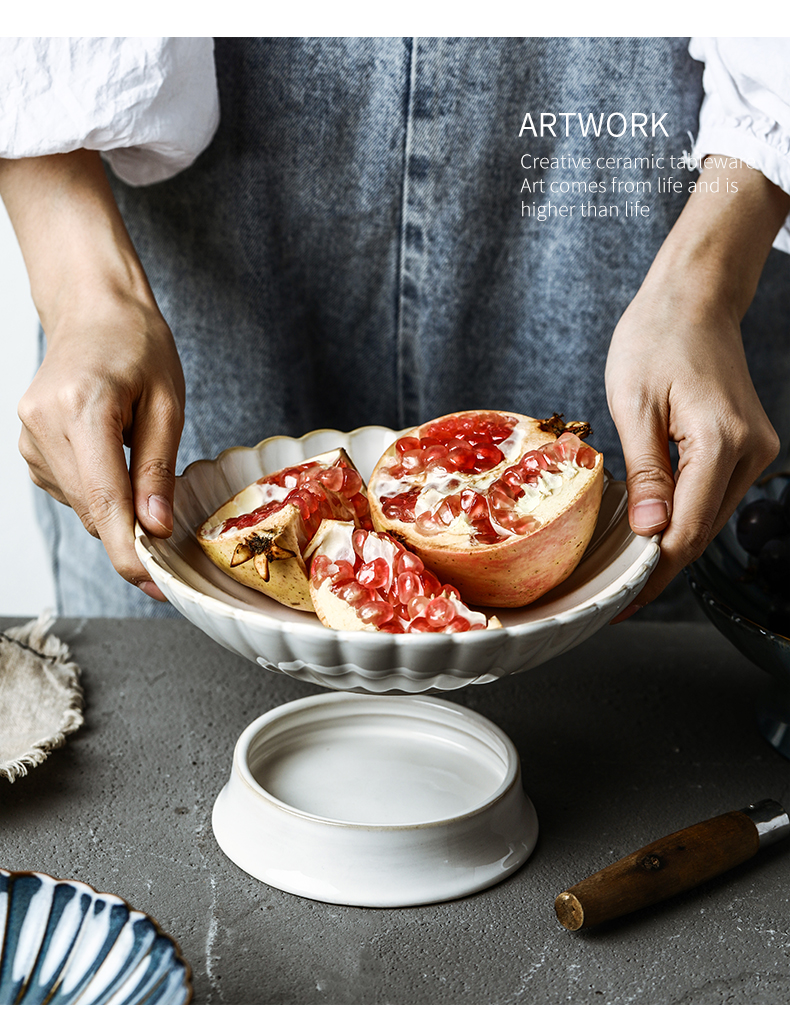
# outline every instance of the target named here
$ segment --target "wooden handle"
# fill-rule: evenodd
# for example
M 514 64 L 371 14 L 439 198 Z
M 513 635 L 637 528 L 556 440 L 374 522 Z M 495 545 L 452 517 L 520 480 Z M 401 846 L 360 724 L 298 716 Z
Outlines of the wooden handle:
M 558 896 L 555 901 L 556 914 L 561 924 L 571 931 L 596 925 L 642 908 L 690 889 L 751 858 L 758 850 L 760 843 L 757 825 L 742 811 L 731 811 L 674 833 L 642 848 L 580 882 Z

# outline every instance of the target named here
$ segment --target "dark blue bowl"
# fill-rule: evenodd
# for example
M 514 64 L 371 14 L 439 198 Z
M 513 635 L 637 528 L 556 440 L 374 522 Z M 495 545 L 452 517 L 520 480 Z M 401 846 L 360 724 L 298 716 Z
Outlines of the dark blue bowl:
M 751 488 L 736 512 L 698 560 L 691 564 L 686 571 L 692 591 L 707 616 L 723 635 L 754 664 L 771 674 L 773 682 L 769 695 L 758 710 L 758 725 L 764 737 L 784 756 L 790 758 L 790 644 L 788 618 L 782 611 L 779 600 L 759 586 L 752 561 L 737 541 L 735 525 L 738 515 L 745 505 L 760 498 L 777 498 L 787 482 L 788 475 L 776 476 Z

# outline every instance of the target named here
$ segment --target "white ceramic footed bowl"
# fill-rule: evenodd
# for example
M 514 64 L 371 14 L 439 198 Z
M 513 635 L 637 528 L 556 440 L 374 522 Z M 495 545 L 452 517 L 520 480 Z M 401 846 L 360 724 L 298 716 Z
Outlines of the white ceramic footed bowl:
M 176 481 L 173 534 L 167 541 L 151 537 L 136 525 L 136 549 L 144 565 L 167 598 L 183 615 L 223 646 L 269 669 L 330 689 L 414 693 L 461 688 L 532 668 L 581 643 L 633 602 L 659 558 L 658 541 L 633 535 L 628 524 L 625 484 L 608 479 L 597 526 L 586 554 L 572 576 L 541 599 L 525 608 L 496 611 L 504 628 L 455 634 L 402 634 L 338 631 L 324 627 L 315 615 L 287 608 L 228 577 L 205 556 L 195 538 L 195 530 L 229 497 L 262 476 L 338 447 L 344 447 L 366 481 L 380 456 L 400 434 L 385 427 L 368 426 L 346 434 L 331 430 L 314 431 L 300 438 L 273 436 L 253 448 L 230 448 L 214 459 L 193 462 Z
M 217 798 L 213 814 L 214 835 L 226 855 L 250 875 L 284 891 L 329 903 L 377 907 L 418 905 L 460 897 L 487 887 L 509 875 L 528 858 L 536 843 L 538 828 L 534 808 L 522 789 L 519 757 L 509 737 L 481 715 L 446 701 L 427 697 L 331 693 L 300 699 L 274 709 L 252 723 L 242 734 L 235 749 L 230 779 Z

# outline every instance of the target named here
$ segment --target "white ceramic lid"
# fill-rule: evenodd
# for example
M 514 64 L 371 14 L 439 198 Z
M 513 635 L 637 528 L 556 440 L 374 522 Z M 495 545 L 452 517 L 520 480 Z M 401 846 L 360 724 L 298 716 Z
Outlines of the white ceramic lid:
M 518 755 L 508 736 L 481 715 L 447 701 L 426 697 L 387 696 L 329 693 L 291 702 L 264 715 L 245 729 L 236 746 L 230 779 L 215 802 L 213 821 L 216 839 L 226 854 L 246 872 L 282 890 L 328 902 L 381 907 L 426 903 L 458 897 L 486 887 L 510 874 L 528 858 L 538 837 L 535 810 L 523 791 Z

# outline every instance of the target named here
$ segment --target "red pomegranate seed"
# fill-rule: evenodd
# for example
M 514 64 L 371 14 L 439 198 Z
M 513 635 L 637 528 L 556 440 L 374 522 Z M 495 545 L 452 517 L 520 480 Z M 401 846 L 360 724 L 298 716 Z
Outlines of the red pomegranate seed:
M 407 605 L 412 598 L 422 595 L 423 590 L 419 575 L 415 572 L 410 571 L 400 572 L 400 574 L 397 578 L 397 596 L 401 604 Z
M 420 595 L 409 600 L 407 604 L 407 610 L 409 619 L 414 619 L 422 616 L 424 611 L 430 602 L 430 598 Z
M 342 485 L 338 489 L 343 495 L 349 499 L 358 494 L 362 487 L 362 479 L 358 473 L 349 467 L 343 467 L 343 480 Z
M 328 557 L 324 555 L 317 554 L 312 560 L 310 574 L 313 581 L 319 587 L 329 576 L 329 567 L 332 563 Z
M 303 482 L 300 489 L 305 496 L 311 495 L 314 500 L 315 498 L 316 507 L 322 503 L 326 503 L 336 495 L 332 494 L 328 494 L 327 489 L 318 481 L 311 478 Z
M 575 455 L 575 460 L 578 465 L 583 468 L 590 469 L 594 468 L 596 460 L 596 453 L 589 446 L 580 446 Z
M 451 494 L 445 499 L 446 504 L 452 512 L 454 518 L 461 514 L 462 511 L 460 495 L 458 492 Z
M 512 509 L 515 503 L 515 499 L 502 484 L 501 481 L 496 481 L 489 487 L 488 494 L 489 505 L 492 511 L 492 515 L 496 511 L 503 509 Z
M 352 545 L 357 556 L 362 559 L 364 558 L 363 553 L 364 545 L 368 535 L 368 531 L 358 528 L 353 531 L 352 538 Z
M 361 618 L 363 622 L 379 626 L 391 620 L 394 614 L 392 607 L 389 603 L 378 600 L 372 600 L 360 604 L 356 609 L 357 615 Z
M 484 496 L 477 491 L 470 488 L 466 488 L 460 492 L 461 508 L 472 521 L 488 516 L 489 512 L 487 501 Z
M 354 570 L 352 565 L 346 560 L 339 560 L 335 563 L 335 568 L 333 572 L 330 566 L 330 573 L 334 584 L 338 584 L 349 582 L 354 579 Z
M 453 521 L 455 517 L 449 498 L 444 498 L 438 505 L 433 512 L 434 520 L 448 527 Z
M 474 453 L 470 446 L 468 451 L 457 447 L 451 448 L 448 455 L 447 460 L 454 468 L 457 471 L 469 474 L 473 473 L 475 469 L 475 462 Z
M 399 553 L 397 563 L 397 572 L 400 574 L 406 572 L 422 573 L 424 569 L 424 565 L 421 559 L 415 553 L 405 550 Z
M 448 450 L 444 445 L 438 444 L 432 444 L 423 451 L 423 459 L 426 466 L 430 465 L 438 460 L 445 460 L 448 454 Z
M 502 539 L 493 526 L 489 518 L 481 519 L 475 523 L 476 530 L 475 539 L 480 543 L 491 544 L 499 542 Z
M 523 480 L 517 468 L 511 467 L 503 473 L 501 480 L 502 484 L 508 488 L 513 497 L 519 497 L 523 492 L 522 484 Z
M 479 496 L 479 493 L 471 488 L 465 488 L 459 492 L 459 496 L 462 510 L 468 514 L 474 506 L 476 500 Z
M 547 470 L 551 464 L 549 459 L 544 452 L 536 450 L 528 452 L 524 455 L 520 461 L 519 466 L 531 472 L 541 472 Z
M 577 436 L 569 432 L 564 432 L 557 440 L 547 447 L 557 461 L 571 461 L 575 456 L 581 445 L 581 443 Z
M 372 561 L 365 563 L 356 571 L 356 580 L 365 587 L 378 589 L 389 585 L 390 575 L 390 569 L 388 564 L 384 558 L 377 558 Z
M 370 592 L 364 587 L 354 580 L 341 584 L 338 588 L 331 588 L 340 598 L 353 607 L 370 598 Z
M 427 620 L 425 617 L 418 617 L 411 620 L 408 627 L 409 632 L 427 632 L 436 631 Z
M 423 574 L 423 584 L 424 592 L 427 596 L 432 597 L 439 595 L 443 589 L 443 584 L 441 584 L 435 574 L 427 570 L 425 570 Z
M 393 619 L 379 626 L 379 630 L 385 632 L 393 634 L 404 634 L 406 631 L 401 623 Z
M 369 503 L 366 496 L 360 492 L 350 496 L 349 503 L 365 531 L 372 529 L 372 523 L 369 513 Z
M 451 602 L 440 596 L 431 600 L 427 606 L 424 613 L 426 619 L 432 626 L 443 627 L 449 624 L 455 616 L 455 611 Z
M 453 633 L 465 632 L 470 629 L 470 622 L 463 617 L 457 616 L 450 622 L 445 631 Z
M 418 449 L 405 452 L 401 461 L 403 468 L 410 473 L 417 473 L 424 469 L 423 459 L 421 450 Z
M 493 514 L 497 522 L 502 528 L 521 535 L 525 534 L 535 525 L 535 521 L 531 516 L 520 515 L 512 510 L 502 509 L 494 512 Z
M 344 480 L 344 469 L 339 465 L 334 465 L 322 470 L 319 476 L 320 483 L 330 491 L 339 492 L 343 486 Z
M 434 535 L 443 532 L 444 528 L 443 524 L 435 518 L 432 510 L 428 510 L 415 518 L 415 526 L 420 532 L 429 535 Z
M 411 436 L 408 436 L 398 439 L 395 444 L 396 451 L 401 455 L 408 451 L 416 449 L 420 447 L 420 441 L 417 437 Z
M 311 513 L 311 510 L 308 505 L 300 490 L 291 493 L 288 498 L 288 503 L 297 508 L 304 520 L 308 519 Z

